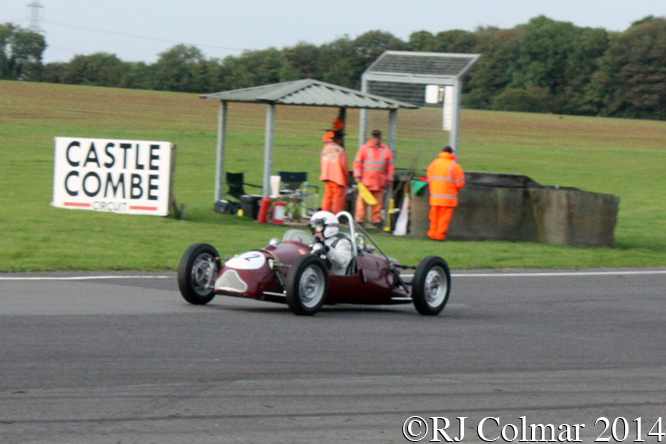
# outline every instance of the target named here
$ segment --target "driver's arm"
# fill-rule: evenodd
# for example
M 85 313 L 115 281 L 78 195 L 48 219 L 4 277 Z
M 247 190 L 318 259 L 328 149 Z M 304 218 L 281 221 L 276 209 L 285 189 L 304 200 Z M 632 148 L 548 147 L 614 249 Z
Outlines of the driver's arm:
M 351 242 L 347 239 L 341 239 L 336 242 L 334 247 L 330 249 L 327 254 L 327 258 L 338 268 L 345 269 L 349 263 L 352 257 L 352 249 Z

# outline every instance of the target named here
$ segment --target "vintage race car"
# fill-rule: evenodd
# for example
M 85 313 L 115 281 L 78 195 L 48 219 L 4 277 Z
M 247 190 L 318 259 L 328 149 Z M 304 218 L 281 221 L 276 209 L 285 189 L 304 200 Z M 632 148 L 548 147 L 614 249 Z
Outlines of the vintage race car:
M 325 304 L 375 304 L 380 305 L 412 303 L 421 315 L 437 315 L 442 311 L 448 300 L 451 287 L 450 271 L 446 260 L 436 256 L 427 256 L 416 266 L 402 265 L 387 256 L 362 228 L 355 224 L 352 216 L 344 211 L 337 215 L 340 220 L 347 219 L 347 229 L 341 230 L 339 236 L 347 237 L 352 243 L 352 259 L 344 275 L 332 274 L 324 250 L 313 235 L 305 231 L 294 229 L 287 230 L 281 241 L 273 238 L 265 248 L 246 252 L 223 261 L 214 247 L 204 243 L 193 244 L 183 254 L 178 271 L 178 283 L 180 291 L 185 300 L 193 304 L 207 304 L 217 295 L 240 297 L 287 304 L 293 313 L 300 315 L 313 315 Z

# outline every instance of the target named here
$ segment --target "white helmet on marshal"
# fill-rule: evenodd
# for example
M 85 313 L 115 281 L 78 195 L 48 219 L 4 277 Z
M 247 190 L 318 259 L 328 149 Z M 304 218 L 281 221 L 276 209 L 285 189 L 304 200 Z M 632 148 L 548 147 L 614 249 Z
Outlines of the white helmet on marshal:
M 326 239 L 336 235 L 339 231 L 339 220 L 333 213 L 326 211 L 318 211 L 312 215 L 310 222 L 310 226 L 314 234 L 315 233 L 322 233 L 323 237 Z

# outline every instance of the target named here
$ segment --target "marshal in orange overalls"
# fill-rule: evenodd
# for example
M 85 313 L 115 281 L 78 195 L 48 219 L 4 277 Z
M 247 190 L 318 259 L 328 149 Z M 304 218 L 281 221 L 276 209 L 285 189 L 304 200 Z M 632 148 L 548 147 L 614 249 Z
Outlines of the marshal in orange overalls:
M 375 224 L 381 224 L 381 211 L 383 207 L 383 199 L 385 190 L 390 182 L 394 182 L 394 163 L 393 154 L 390 148 L 381 142 L 379 131 L 375 130 L 373 133 L 373 138 L 361 147 L 355 158 L 353 165 L 353 172 L 354 178 L 361 181 L 375 197 L 378 203 L 371 208 L 372 216 L 372 222 Z M 356 204 L 355 220 L 361 224 L 365 221 L 367 207 L 359 192 Z M 379 132 L 379 136 L 374 135 Z
M 465 178 L 464 173 L 461 167 L 457 162 L 457 158 L 451 151 L 451 147 L 447 147 L 439 155 L 429 166 L 427 170 L 427 178 L 430 189 L 430 197 L 429 202 L 431 206 L 430 215 L 430 228 L 428 232 L 428 237 L 435 240 L 445 240 L 452 216 L 455 208 L 458 204 L 458 192 L 465 184 Z
M 341 135 L 333 135 L 331 140 L 326 142 L 322 151 L 321 158 L 321 173 L 320 180 L 325 181 L 325 189 L 322 204 L 322 210 L 331 212 L 334 214 L 344 210 L 346 198 L 346 191 L 349 186 L 349 171 L 348 158 L 345 149 L 340 145 L 341 139 Z

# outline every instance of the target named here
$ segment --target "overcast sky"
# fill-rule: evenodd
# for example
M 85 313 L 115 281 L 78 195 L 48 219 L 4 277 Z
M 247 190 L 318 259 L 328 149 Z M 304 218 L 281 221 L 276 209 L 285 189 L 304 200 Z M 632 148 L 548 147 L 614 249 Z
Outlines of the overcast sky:
M 473 30 L 480 26 L 513 27 L 541 14 L 558 21 L 568 21 L 580 27 L 604 28 L 610 31 L 624 31 L 633 22 L 649 15 L 666 17 L 666 0 L 514 0 L 507 2 L 492 0 L 337 0 L 333 1 L 309 0 L 180 0 L 96 0 L 0 0 L 0 23 L 10 22 L 29 29 L 31 22 L 31 4 L 39 4 L 40 27 L 44 30 L 48 47 L 44 54 L 44 62 L 69 61 L 75 56 L 104 52 L 114 54 L 124 61 L 156 62 L 159 54 L 180 43 L 191 44 L 202 50 L 207 58 L 223 58 L 229 55 L 239 55 L 244 50 L 259 50 L 274 47 L 280 49 L 305 42 L 321 45 L 347 35 L 354 38 L 370 30 L 388 31 L 405 42 L 414 31 L 426 30 L 434 33 L 454 29 Z

